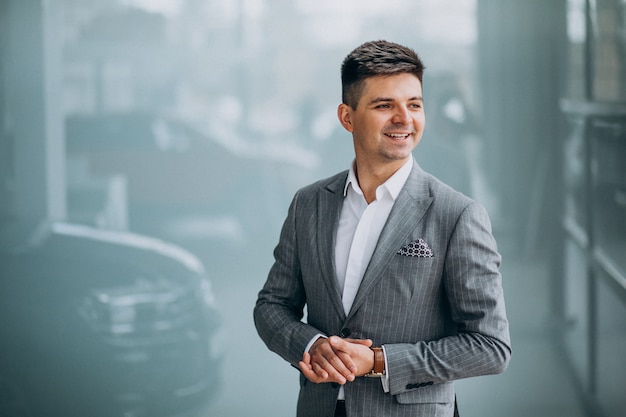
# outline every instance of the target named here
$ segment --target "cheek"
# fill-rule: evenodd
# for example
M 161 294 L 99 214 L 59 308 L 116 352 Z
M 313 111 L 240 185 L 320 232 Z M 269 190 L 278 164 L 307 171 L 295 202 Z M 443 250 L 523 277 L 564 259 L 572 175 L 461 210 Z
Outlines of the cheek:
M 375 132 L 379 132 L 383 128 L 384 124 L 377 120 L 370 118 L 371 119 L 362 120 L 358 127 L 355 127 L 355 131 L 358 131 L 362 135 L 371 135 Z
M 415 129 L 418 130 L 422 130 L 424 129 L 426 125 L 426 121 L 424 115 L 418 117 L 416 117 L 414 121 Z

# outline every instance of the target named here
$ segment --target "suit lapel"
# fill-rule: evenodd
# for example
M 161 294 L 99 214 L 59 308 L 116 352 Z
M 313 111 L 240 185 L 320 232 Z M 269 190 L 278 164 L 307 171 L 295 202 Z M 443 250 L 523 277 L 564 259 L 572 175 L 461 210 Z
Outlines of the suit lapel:
M 336 179 L 321 189 L 318 204 L 317 230 L 319 231 L 317 238 L 318 240 L 317 245 L 320 256 L 319 259 L 323 279 L 330 295 L 332 304 L 340 318 L 345 319 L 345 314 L 341 299 L 341 295 L 336 275 L 335 260 L 335 251 L 336 233 L 340 214 L 344 198 L 343 191 L 347 176 L 347 172 L 346 175 L 338 175 Z
M 360 286 L 349 314 L 348 318 L 354 314 L 363 303 L 367 295 L 375 286 L 379 280 L 383 278 L 383 274 L 388 264 L 398 251 L 406 242 L 409 235 L 422 220 L 433 199 L 429 193 L 427 176 L 415 162 L 413 168 L 402 190 L 398 196 L 391 211 L 388 219 L 382 231 L 371 259 L 365 272 Z

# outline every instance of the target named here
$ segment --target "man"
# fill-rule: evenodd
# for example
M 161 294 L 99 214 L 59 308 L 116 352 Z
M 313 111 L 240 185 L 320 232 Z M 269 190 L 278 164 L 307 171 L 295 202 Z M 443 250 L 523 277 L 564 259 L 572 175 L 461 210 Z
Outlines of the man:
M 337 110 L 340 123 L 353 136 L 355 159 L 349 170 L 299 190 L 293 199 L 274 254 L 275 262 L 257 300 L 254 315 L 257 331 L 268 347 L 301 371 L 301 386 L 297 409 L 298 417 L 453 416 L 455 405 L 454 379 L 497 373 L 505 370 L 511 355 L 509 334 L 499 270 L 500 259 L 484 208 L 422 170 L 411 155 L 421 138 L 425 124 L 422 90 L 423 64 L 413 50 L 387 41 L 366 42 L 348 55 L 342 65 L 342 102 Z

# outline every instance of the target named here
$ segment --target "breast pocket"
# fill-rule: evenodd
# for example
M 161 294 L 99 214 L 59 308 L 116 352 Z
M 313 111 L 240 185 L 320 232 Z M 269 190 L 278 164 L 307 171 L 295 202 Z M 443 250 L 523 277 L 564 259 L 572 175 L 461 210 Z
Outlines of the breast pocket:
M 409 256 L 396 254 L 388 269 L 388 284 L 396 286 L 402 293 L 410 295 L 411 300 L 417 293 L 425 294 L 432 291 L 436 291 L 440 284 L 443 270 L 443 265 L 441 261 L 438 257 L 427 257 Z

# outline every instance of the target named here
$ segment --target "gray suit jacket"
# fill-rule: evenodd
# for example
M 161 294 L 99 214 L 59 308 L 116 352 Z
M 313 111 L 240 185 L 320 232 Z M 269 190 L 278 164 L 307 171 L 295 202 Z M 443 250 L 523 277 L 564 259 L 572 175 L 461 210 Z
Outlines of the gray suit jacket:
M 511 356 L 509 331 L 499 270 L 500 259 L 486 211 L 478 204 L 426 173 L 416 163 L 391 212 L 366 271 L 350 312 L 344 313 L 334 267 L 334 246 L 347 171 L 305 187 L 297 192 L 292 202 L 274 254 L 275 262 L 255 305 L 254 316 L 258 333 L 270 349 L 296 367 L 308 343 L 318 333 L 373 340 L 374 345 L 384 345 L 387 355 L 390 390 L 385 394 L 379 379 L 362 377 L 345 385 L 347 414 L 360 417 L 405 416 L 421 416 L 426 403 L 454 403 L 454 379 L 503 372 Z M 332 417 L 339 386 L 335 384 L 313 384 L 301 375 L 298 417 Z M 411 251 L 411 244 L 422 250 Z

